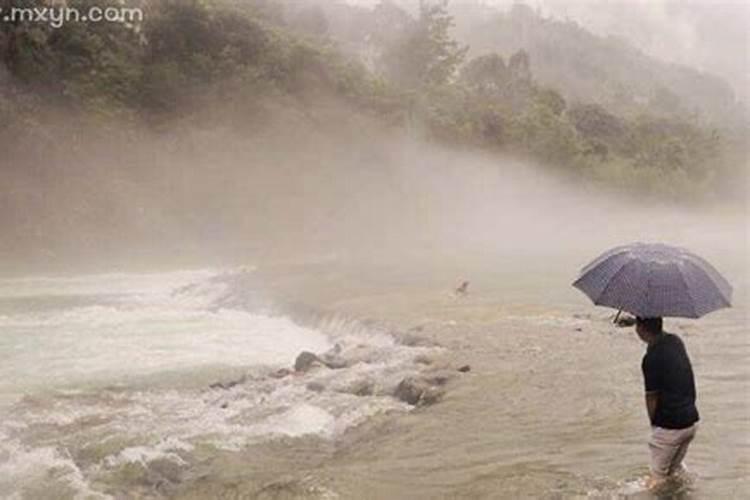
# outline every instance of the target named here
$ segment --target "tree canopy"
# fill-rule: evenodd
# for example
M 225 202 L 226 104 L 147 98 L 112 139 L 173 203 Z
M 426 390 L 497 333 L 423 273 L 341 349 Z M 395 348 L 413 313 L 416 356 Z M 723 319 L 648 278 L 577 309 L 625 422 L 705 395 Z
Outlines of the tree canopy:
M 155 0 L 148 3 L 144 21 L 137 25 L 110 23 L 67 23 L 57 28 L 38 23 L 0 24 L 0 116 L 4 116 L 0 137 L 10 158 L 22 159 L 21 146 L 57 134 L 43 117 L 52 109 L 63 110 L 78 119 L 139 129 L 143 124 L 163 129 L 191 119 L 198 110 L 215 109 L 213 116 L 228 123 L 261 122 L 276 109 L 293 108 L 315 122 L 316 115 L 331 98 L 394 127 L 421 133 L 423 139 L 525 156 L 584 179 L 657 191 L 665 184 L 675 187 L 675 194 L 715 192 L 743 157 L 748 125 L 721 130 L 690 110 L 696 105 L 686 96 L 685 83 L 677 77 L 688 70 L 670 69 L 659 76 L 661 83 L 646 106 L 633 102 L 632 96 L 615 99 L 618 73 L 604 58 L 606 44 L 585 33 L 580 27 L 540 17 L 537 12 L 521 6 L 487 19 L 470 38 L 478 44 L 470 47 L 455 39 L 455 19 L 446 0 L 421 0 L 415 13 L 406 11 L 390 0 L 384 0 L 371 9 L 313 0 L 303 6 L 291 0 Z M 613 82 L 611 100 L 595 91 L 588 100 L 585 90 Z M 629 69 L 643 55 L 631 56 L 622 66 Z M 563 59 L 576 68 L 576 77 L 561 66 Z M 69 5 L 85 5 L 85 0 L 70 0 Z M 593 86 L 580 86 L 580 77 Z M 700 107 L 707 102 L 701 93 Z

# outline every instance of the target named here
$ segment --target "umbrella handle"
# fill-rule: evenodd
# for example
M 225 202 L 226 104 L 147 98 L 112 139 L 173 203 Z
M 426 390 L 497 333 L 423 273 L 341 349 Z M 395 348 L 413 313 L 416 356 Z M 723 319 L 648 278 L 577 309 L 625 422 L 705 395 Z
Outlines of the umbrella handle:
M 614 324 L 617 324 L 618 321 L 622 311 L 622 309 L 619 309 L 613 321 Z

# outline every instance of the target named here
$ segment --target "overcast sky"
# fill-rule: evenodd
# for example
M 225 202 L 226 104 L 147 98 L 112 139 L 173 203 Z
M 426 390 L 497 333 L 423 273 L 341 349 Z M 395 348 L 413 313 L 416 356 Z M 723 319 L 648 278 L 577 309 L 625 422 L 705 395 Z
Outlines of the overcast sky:
M 750 1 L 746 0 L 527 0 L 528 5 L 541 8 L 543 13 L 573 20 L 599 34 L 622 36 L 645 52 L 664 60 L 690 65 L 723 76 L 747 100 L 750 83 L 749 39 L 750 23 Z M 487 4 L 510 6 L 515 0 L 483 0 Z M 377 4 L 379 0 L 347 0 L 351 3 L 370 5 Z M 468 0 L 450 0 L 454 9 Z M 418 0 L 412 0 L 414 4 L 418 4 Z

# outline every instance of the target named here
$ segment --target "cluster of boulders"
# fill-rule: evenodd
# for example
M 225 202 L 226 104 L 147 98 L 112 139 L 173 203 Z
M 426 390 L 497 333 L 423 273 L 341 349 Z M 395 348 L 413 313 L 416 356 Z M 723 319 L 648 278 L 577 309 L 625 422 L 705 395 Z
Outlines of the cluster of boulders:
M 445 393 L 445 386 L 454 375 L 450 372 L 444 371 L 437 373 L 433 372 L 427 374 L 407 376 L 400 381 L 392 395 L 399 400 L 414 406 L 426 406 L 436 403 L 441 400 Z M 295 373 L 305 373 L 316 367 L 326 367 L 332 369 L 339 369 L 347 366 L 347 362 L 340 355 L 340 350 L 337 346 L 333 351 L 320 356 L 305 350 L 297 356 L 294 367 Z M 371 380 L 362 379 L 354 382 L 347 387 L 345 392 L 360 396 L 369 396 L 375 393 L 375 385 Z M 321 383 L 314 381 L 308 384 L 308 389 L 317 392 L 322 392 L 325 388 Z M 461 373 L 468 373 L 472 368 L 468 365 L 463 365 L 456 370 Z M 424 359 L 420 358 L 422 364 L 427 364 Z
M 401 401 L 414 406 L 427 406 L 436 403 L 441 400 L 445 393 L 445 387 L 451 378 L 456 375 L 455 371 L 462 373 L 468 373 L 471 369 L 470 365 L 464 365 L 454 370 L 442 369 L 432 366 L 421 373 L 407 376 L 400 381 L 392 393 L 386 392 Z M 342 357 L 342 347 L 338 344 L 328 352 L 319 355 L 309 351 L 303 351 L 296 357 L 293 368 L 282 368 L 268 375 L 273 378 L 283 378 L 288 376 L 305 374 L 317 368 L 325 368 L 335 370 L 346 368 L 355 362 Z M 347 393 L 359 396 L 371 396 L 376 394 L 376 384 L 371 380 L 365 378 L 356 380 L 340 390 Z M 245 376 L 237 380 L 212 384 L 210 387 L 214 389 L 229 389 L 247 380 Z M 411 345 L 424 345 L 425 341 L 414 335 L 406 335 L 398 339 L 400 343 Z M 316 392 L 323 392 L 327 387 L 319 380 L 311 380 L 306 386 L 308 390 Z M 433 358 L 423 354 L 415 358 L 415 363 L 428 366 L 433 364 Z

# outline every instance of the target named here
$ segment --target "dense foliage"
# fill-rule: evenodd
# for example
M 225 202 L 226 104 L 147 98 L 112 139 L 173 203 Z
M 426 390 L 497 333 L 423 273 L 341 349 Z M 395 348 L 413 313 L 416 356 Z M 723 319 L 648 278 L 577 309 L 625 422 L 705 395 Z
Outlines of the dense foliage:
M 154 0 L 147 2 L 143 23 L 67 23 L 58 28 L 36 23 L 0 24 L 0 140 L 8 160 L 20 168 L 38 169 L 52 150 L 73 158 L 85 140 L 96 143 L 96 137 L 76 137 L 75 123 L 95 124 L 103 135 L 121 129 L 124 143 L 146 125 L 161 131 L 193 121 L 205 126 L 207 108 L 216 124 L 244 126 L 264 122 L 281 108 L 301 110 L 314 124 L 322 103 L 337 100 L 353 110 L 427 139 L 525 156 L 584 179 L 674 196 L 715 193 L 744 159 L 747 130 L 744 121 L 733 120 L 724 130 L 712 119 L 733 104 L 724 87 L 678 77 L 689 70 L 672 68 L 640 82 L 638 64 L 651 64 L 641 53 L 616 66 L 608 58 L 607 45 L 575 26 L 542 19 L 529 9 L 521 6 L 487 20 L 490 27 L 475 31 L 471 49 L 452 38 L 454 20 L 445 1 L 421 1 L 413 14 L 386 0 L 371 10 L 329 2 L 197 0 Z M 626 86 L 631 82 L 635 88 L 656 88 L 647 102 L 640 102 Z M 70 118 L 70 129 L 62 132 L 52 114 Z M 614 82 L 608 94 L 602 95 L 603 82 Z M 692 103 L 685 97 L 693 91 L 701 96 Z M 87 5 L 84 0 L 69 0 L 69 5 Z M 67 132 L 75 140 L 59 141 Z M 11 175 L 6 167 L 0 175 Z

